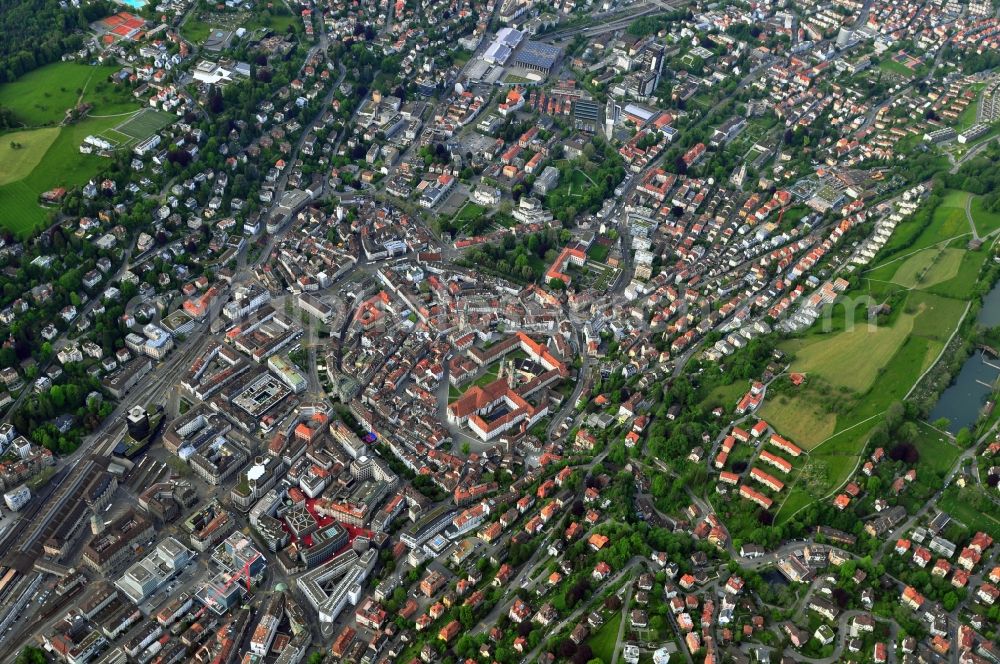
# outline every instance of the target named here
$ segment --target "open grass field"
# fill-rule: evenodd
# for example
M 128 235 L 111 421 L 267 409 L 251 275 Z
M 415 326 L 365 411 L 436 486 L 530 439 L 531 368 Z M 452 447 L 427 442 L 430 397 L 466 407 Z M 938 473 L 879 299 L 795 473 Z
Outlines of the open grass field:
M 917 283 L 917 278 L 932 266 L 943 249 L 937 248 L 929 248 L 909 256 L 902 260 L 893 262 L 869 273 L 869 278 L 890 281 L 906 288 L 913 288 Z
M 5 147 L 0 149 L 0 224 L 22 236 L 47 223 L 51 212 L 38 205 L 38 194 L 58 186 L 72 187 L 83 184 L 108 162 L 104 158 L 79 153 L 79 144 L 89 134 L 100 134 L 120 124 L 138 109 L 138 104 L 125 89 L 119 88 L 106 79 L 119 68 L 112 66 L 97 67 L 71 62 L 58 62 L 40 68 L 13 82 L 0 85 L 0 105 L 7 107 L 28 127 L 48 127 L 31 131 L 17 131 L 0 136 Z M 75 107 L 80 99 L 93 105 L 89 116 L 73 125 L 57 127 L 64 119 L 66 110 Z M 10 140 L 23 144 L 23 150 L 11 150 Z
M 965 301 L 915 290 L 910 292 L 893 322 L 872 332 L 865 323 L 856 326 L 855 330 L 841 329 L 831 335 L 814 334 L 785 342 L 784 348 L 796 355 L 792 369 L 801 370 L 798 364 L 803 355 L 818 368 L 811 373 L 817 380 L 808 381 L 792 396 L 775 395 L 766 399 L 760 414 L 776 429 L 810 452 L 800 480 L 792 488 L 778 512 L 779 522 L 784 521 L 811 500 L 824 498 L 846 481 L 857 465 L 858 457 L 880 415 L 893 401 L 903 398 L 923 373 L 935 360 L 965 311 Z M 864 379 L 851 379 L 857 386 L 866 385 L 866 390 L 857 390 L 844 385 L 845 379 L 832 373 L 838 367 L 841 374 L 863 373 Z M 868 343 L 857 345 L 851 336 L 861 330 Z M 885 336 L 878 336 L 879 330 L 885 330 Z
M 804 373 L 820 380 L 807 383 L 798 394 L 805 400 L 842 399 L 866 395 L 878 383 L 884 389 L 886 380 L 906 382 L 907 376 L 915 371 L 913 379 L 928 367 L 954 328 L 966 305 L 964 301 L 920 291 L 910 291 L 890 323 L 871 326 L 856 312 L 853 326 L 847 323 L 848 316 L 841 303 L 831 318 L 831 332 L 822 332 L 820 323 L 802 336 L 782 342 L 781 349 L 793 356 L 790 370 Z M 861 402 L 879 401 L 875 394 Z M 819 382 L 827 393 L 815 386 L 813 382 Z M 839 421 L 837 430 L 848 424 Z M 912 363 L 908 370 L 900 365 Z M 903 376 L 895 377 L 901 368 Z M 770 403 L 765 400 L 765 413 Z
M 964 209 L 967 198 L 971 195 L 967 192 L 956 190 L 948 190 L 944 193 L 944 197 L 939 209 L 943 208 L 948 209 L 955 208 Z
M 255 30 L 260 29 L 264 29 L 280 33 L 286 33 L 289 27 L 296 29 L 301 25 L 301 19 L 293 13 L 285 15 L 283 14 L 278 14 L 267 16 L 260 14 L 255 14 L 248 24 L 248 29 Z
M 9 108 L 21 122 L 28 126 L 49 126 L 58 124 L 64 119 L 66 110 L 75 107 L 83 90 L 83 101 L 94 105 L 93 114 L 106 115 L 136 110 L 136 101 L 124 90 L 107 81 L 108 76 L 120 69 L 114 66 L 93 66 L 72 62 L 57 62 L 37 69 L 12 82 L 0 85 L 0 105 Z
M 982 495 L 982 488 L 974 486 L 968 486 L 960 489 L 956 485 L 948 488 L 938 502 L 937 506 L 959 521 L 972 531 L 983 531 L 995 538 L 1000 538 L 1000 519 L 995 515 L 1000 513 L 1000 507 L 990 513 L 978 507 L 979 504 L 990 504 L 989 499 Z
M 487 212 L 485 207 L 471 201 L 467 201 L 458 209 L 453 218 L 452 223 L 455 227 L 468 234 L 474 234 L 482 231 L 486 222 L 484 218 Z
M 18 131 L 0 135 L 0 186 L 21 179 L 26 173 L 30 173 L 38 164 L 45 153 L 58 136 L 60 129 L 54 127 L 38 129 Z
M 779 525 L 786 521 L 797 512 L 811 504 L 815 499 L 803 488 L 794 485 L 789 491 L 776 516 L 775 523 Z
M 955 277 L 958 273 L 962 263 L 965 252 L 961 249 L 949 247 L 943 250 L 938 256 L 935 261 L 926 272 L 921 279 L 917 279 L 913 286 L 929 287 L 949 280 Z
M 934 247 L 919 252 L 902 261 L 892 276 L 891 281 L 905 288 L 926 288 L 951 279 L 958 274 L 965 252 L 959 248 Z
M 783 523 L 813 500 L 825 500 L 849 479 L 871 432 L 891 402 L 904 398 L 926 370 L 932 366 L 965 313 L 987 251 L 966 251 L 965 245 L 970 233 L 964 207 L 970 193 L 949 191 L 926 228 L 907 228 L 905 221 L 889 241 L 906 250 L 864 274 L 870 280 L 836 304 L 826 322 L 827 332 L 819 323 L 799 337 L 785 341 L 779 346 L 793 357 L 792 370 L 807 372 L 812 378 L 790 395 L 766 398 L 761 414 L 771 425 L 809 451 L 808 462 L 777 513 L 777 523 Z M 953 465 L 961 451 L 932 427 L 922 426 L 917 446 L 924 466 L 942 474 Z M 888 323 L 870 330 L 860 309 L 866 295 L 880 302 L 905 290 L 905 299 L 893 298 L 894 309 Z M 984 223 L 1000 223 L 1000 217 Z
M 936 209 L 932 222 L 918 238 L 913 248 L 921 248 L 970 233 L 965 210 L 966 201 L 970 194 L 962 191 L 948 191 L 945 196 L 940 206 Z
M 737 381 L 728 385 L 721 385 L 716 387 L 708 393 L 702 403 L 702 406 L 710 410 L 718 406 L 730 410 L 734 408 L 739 400 L 746 392 L 749 388 L 749 384 L 741 381 Z
M 118 124 L 122 118 L 88 118 L 77 124 L 57 129 L 58 133 L 36 165 L 19 179 L 0 185 L 0 224 L 23 237 L 48 222 L 51 211 L 38 205 L 38 194 L 58 186 L 79 186 L 85 183 L 103 166 L 107 165 L 107 159 L 94 155 L 87 155 L 79 153 L 79 145 L 88 134 L 98 134 Z
M 5 147 L 0 148 L 0 224 L 23 237 L 48 222 L 51 211 L 38 205 L 38 194 L 59 186 L 71 187 L 82 185 L 109 162 L 103 157 L 79 153 L 79 145 L 87 135 L 107 135 L 119 144 L 131 144 L 159 130 L 173 119 L 172 115 L 148 110 L 136 115 L 139 105 L 128 91 L 111 83 L 107 77 L 120 69 L 114 66 L 93 66 L 72 62 L 58 62 L 40 68 L 13 82 L 0 85 L 0 105 L 7 107 L 28 127 L 47 127 L 30 131 L 17 131 L 0 136 L 0 141 Z M 80 99 L 92 105 L 89 115 L 75 124 L 59 127 L 68 109 L 75 107 Z M 23 150 L 10 149 L 11 140 L 23 144 Z
M 823 409 L 817 401 L 796 395 L 777 395 L 772 398 L 767 398 L 760 412 L 761 417 L 791 440 L 804 449 L 811 449 L 834 433 L 837 421 L 836 415 Z
M 776 515 L 776 523 L 783 523 L 793 516 L 797 511 L 816 500 L 823 499 L 844 483 L 857 466 L 860 452 L 863 448 L 870 432 L 877 422 L 877 418 L 862 421 L 825 440 L 811 450 L 799 480 L 789 490 Z
M 915 291 L 910 293 L 904 306 L 906 310 L 915 310 L 919 312 L 915 318 L 912 332 L 916 336 L 938 341 L 943 343 L 951 334 L 966 305 L 964 301 L 931 293 Z
M 195 17 L 191 17 L 181 26 L 181 32 L 185 38 L 197 44 L 203 44 L 215 27 L 214 23 L 205 21 Z
M 790 370 L 813 376 L 818 376 L 835 385 L 846 387 L 857 392 L 866 392 L 873 384 L 877 376 L 910 334 L 916 315 L 903 312 L 891 326 L 871 326 L 864 322 L 856 322 L 852 329 L 842 331 L 828 338 L 814 341 L 797 350 Z
M 951 298 L 966 300 L 971 298 L 984 262 L 988 257 L 988 253 L 983 250 L 973 252 L 964 252 L 958 271 L 954 277 L 945 281 L 927 287 L 926 292 Z
M 919 437 L 913 442 L 920 455 L 919 462 L 920 466 L 928 468 L 937 473 L 944 475 L 952 468 L 962 451 L 959 447 L 953 444 L 948 437 L 925 423 L 921 422 L 918 425 Z
M 961 307 L 955 315 L 951 303 L 936 308 L 932 300 L 926 299 L 923 315 L 916 319 L 913 331 L 882 371 L 873 387 L 864 397 L 830 396 L 808 392 L 789 405 L 787 411 L 790 429 L 787 435 L 804 448 L 810 448 L 810 456 L 803 474 L 810 481 L 800 481 L 793 487 L 778 513 L 778 521 L 783 522 L 812 500 L 824 498 L 846 481 L 857 465 L 857 459 L 880 415 L 893 400 L 901 399 L 924 371 L 935 361 L 945 341 L 918 335 L 917 331 L 936 336 L 950 334 L 964 310 L 965 302 L 954 302 Z M 809 425 L 828 428 L 825 411 L 820 411 L 821 418 L 803 417 L 823 399 L 833 399 L 843 403 L 836 416 L 835 434 L 816 443 L 820 435 L 810 432 Z M 761 415 L 780 431 L 783 421 L 780 406 L 775 417 L 767 401 Z M 942 325 L 933 320 L 947 315 L 956 316 Z M 914 292 L 911 296 L 935 298 L 926 294 Z M 793 438 L 792 429 L 799 433 L 799 439 Z
M 175 120 L 175 116 L 165 112 L 151 109 L 146 110 L 131 117 L 117 127 L 117 131 L 131 137 L 136 140 L 144 140 Z
M 464 223 L 475 220 L 486 212 L 486 208 L 481 205 L 470 201 L 465 203 L 455 216 L 455 221 L 458 223 Z
M 497 380 L 499 373 L 499 364 L 495 364 L 489 367 L 488 367 L 486 371 L 469 384 L 469 387 L 474 386 L 483 387 Z
M 1000 228 L 1000 213 L 990 211 L 983 209 L 983 196 L 973 196 L 970 206 L 970 209 L 977 231 L 981 236 L 986 235 Z
M 878 68 L 885 72 L 895 74 L 907 78 L 911 78 L 914 73 L 911 69 L 900 63 L 895 61 L 891 58 L 886 58 L 879 63 Z
M 902 399 L 922 374 L 934 363 L 944 346 L 944 342 L 913 334 L 903 345 L 884 369 L 872 391 L 857 405 L 850 418 L 845 417 L 839 424 L 856 421 L 881 412 L 893 401 Z M 960 319 L 957 317 L 947 322 L 954 328 Z

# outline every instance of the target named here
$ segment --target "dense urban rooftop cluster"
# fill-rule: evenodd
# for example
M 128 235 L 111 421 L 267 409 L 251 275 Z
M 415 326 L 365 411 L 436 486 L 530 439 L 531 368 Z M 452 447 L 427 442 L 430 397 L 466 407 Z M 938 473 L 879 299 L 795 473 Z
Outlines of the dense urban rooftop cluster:
M 32 236 L 0 236 L 0 409 L 0 659 L 83 663 L 514 662 L 1000 662 L 999 444 L 995 425 L 997 232 L 998 18 L 987 2 L 726 3 L 431 0 L 209 3 L 174 0 L 99 17 L 64 60 L 109 66 L 108 92 L 143 107 L 113 129 L 79 134 L 73 150 L 101 162 L 90 177 L 40 193 L 53 222 Z M 91 109 L 78 102 L 64 123 L 86 122 Z M 948 400 L 953 380 L 981 397 Z

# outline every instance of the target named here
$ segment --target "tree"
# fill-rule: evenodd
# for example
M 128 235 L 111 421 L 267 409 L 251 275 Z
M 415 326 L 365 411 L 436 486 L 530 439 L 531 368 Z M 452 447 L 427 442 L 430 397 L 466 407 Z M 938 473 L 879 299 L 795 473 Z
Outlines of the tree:
M 895 400 L 887 409 L 885 415 L 885 420 L 886 424 L 890 430 L 895 430 L 898 425 L 902 422 L 904 415 L 904 408 L 901 402 Z
M 867 479 L 866 487 L 869 494 L 878 495 L 881 488 L 882 484 L 881 478 L 876 475 L 873 475 Z
M 879 422 L 873 429 L 869 437 L 869 443 L 874 447 L 880 447 L 886 445 L 889 441 L 889 432 L 885 422 Z
M 456 643 L 454 650 L 459 655 L 466 658 L 470 657 L 475 653 L 476 645 L 471 635 L 467 632 L 460 637 Z
M 906 442 L 911 442 L 915 441 L 919 434 L 916 424 L 912 422 L 905 422 L 900 426 L 897 434 L 900 439 Z
M 33 646 L 25 646 L 21 651 L 15 661 L 15 664 L 46 664 L 48 661 L 44 650 Z
M 458 612 L 458 619 L 466 630 L 470 629 L 476 624 L 476 620 L 471 606 L 460 606 Z

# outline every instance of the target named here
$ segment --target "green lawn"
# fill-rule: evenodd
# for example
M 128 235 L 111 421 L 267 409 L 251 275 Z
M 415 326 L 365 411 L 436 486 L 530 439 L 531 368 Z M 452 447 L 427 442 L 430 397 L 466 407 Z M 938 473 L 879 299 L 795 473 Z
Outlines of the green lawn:
M 795 513 L 811 504 L 815 499 L 805 489 L 795 486 L 790 489 L 786 498 L 779 508 L 775 518 L 775 523 L 779 525 L 791 518 Z
M 912 291 L 907 298 L 902 310 L 891 323 L 872 326 L 856 315 L 854 325 L 831 334 L 819 334 L 784 343 L 783 349 L 795 355 L 790 370 L 816 376 L 836 386 L 841 386 L 860 393 L 870 390 L 890 362 L 912 335 L 938 341 L 946 340 L 965 307 L 965 302 L 932 294 Z M 918 362 L 922 372 L 927 366 L 926 362 Z
M 144 140 L 177 120 L 176 116 L 167 112 L 151 109 L 145 109 L 124 121 L 116 128 L 116 132 L 136 142 Z
M 271 15 L 269 19 L 257 14 L 249 23 L 249 27 L 252 29 L 266 28 L 277 33 L 286 33 L 290 26 L 297 30 L 302 23 L 300 17 L 293 14 L 286 15 Z
M 765 403 L 759 412 L 760 416 L 784 435 L 804 449 L 810 449 L 834 433 L 837 421 L 837 415 L 824 409 L 820 402 L 807 396 L 793 395 L 778 395 L 765 399 Z
M 959 248 L 932 247 L 914 254 L 902 261 L 886 266 L 882 269 L 898 266 L 892 276 L 891 281 L 906 288 L 926 288 L 951 279 L 957 275 L 965 252 Z M 877 277 L 870 275 L 872 279 Z
M 972 297 L 973 292 L 978 280 L 978 276 L 984 262 L 988 256 L 987 251 L 977 251 L 975 252 L 965 252 L 956 274 L 950 279 L 927 287 L 927 292 L 947 297 L 966 300 Z
M 813 376 L 818 376 L 833 384 L 843 386 L 858 392 L 864 392 L 871 388 L 879 373 L 901 346 L 911 332 L 917 314 L 904 312 L 891 325 L 871 326 L 862 321 L 856 322 L 853 328 L 814 342 L 798 350 L 790 370 Z
M 60 130 L 55 127 L 30 130 L 17 131 L 0 135 L 0 185 L 19 180 L 35 168 L 58 135 Z
M 57 136 L 33 170 L 21 179 L 0 186 L 0 224 L 19 235 L 28 234 L 48 222 L 51 211 L 41 207 L 38 203 L 38 194 L 58 186 L 72 187 L 84 184 L 101 168 L 109 163 L 107 159 L 94 155 L 86 155 L 79 152 L 79 144 L 88 134 L 97 134 L 118 124 L 124 118 L 88 118 L 76 124 L 61 128 Z
M 996 539 L 1000 537 L 1000 520 L 995 515 L 1000 513 L 1000 509 L 984 495 L 981 488 L 971 485 L 961 488 L 953 485 L 947 489 L 936 505 L 972 530 L 986 532 Z
M 880 413 L 894 401 L 903 398 L 919 377 L 933 362 L 943 346 L 942 342 L 915 335 L 909 338 L 886 366 L 872 390 L 855 404 L 851 410 L 838 418 L 838 430 L 857 423 L 869 417 Z
M 916 285 L 923 287 L 929 287 L 954 278 L 958 273 L 966 252 L 961 249 L 950 247 L 943 250 L 932 265 L 923 276 L 923 279 L 918 279 Z
M 23 181 L 0 186 L 0 226 L 8 229 L 20 237 L 28 236 L 36 229 L 46 224 L 49 217 L 53 212 L 43 209 L 38 203 L 38 192 L 34 190 Z
M 776 523 L 782 523 L 792 517 L 798 510 L 816 500 L 824 498 L 845 482 L 857 465 L 859 454 L 863 449 L 869 433 L 879 419 L 875 418 L 843 430 L 812 450 L 798 481 L 788 492 L 776 515 Z
M 890 56 L 880 62 L 878 66 L 883 71 L 900 75 L 909 78 L 913 76 L 914 72 L 904 65 L 895 61 Z
M 787 519 L 800 505 L 802 498 L 792 496 L 802 490 L 815 499 L 822 499 L 845 482 L 856 465 L 858 457 L 872 428 L 878 423 L 880 414 L 894 401 L 902 398 L 926 368 L 933 362 L 943 343 L 915 335 L 907 340 L 884 369 L 872 390 L 862 398 L 846 401 L 846 411 L 837 415 L 836 426 L 837 433 L 811 449 L 806 475 L 816 480 L 803 486 L 797 485 L 778 513 L 781 519 Z M 805 445 L 804 438 L 795 442 Z M 774 426 L 776 421 L 769 420 Z
M 749 384 L 741 381 L 737 381 L 728 385 L 720 385 L 711 390 L 702 402 L 702 406 L 710 410 L 718 406 L 721 406 L 726 409 L 733 409 L 741 397 L 746 393 L 749 388 Z
M 802 474 L 778 512 L 779 520 L 786 520 L 810 498 L 823 499 L 847 480 L 856 465 L 869 433 L 890 403 L 904 397 L 919 377 L 935 360 L 965 309 L 965 301 L 915 290 L 909 292 L 893 322 L 875 330 L 860 332 L 863 344 L 850 337 L 869 327 L 860 322 L 853 331 L 841 329 L 833 334 L 810 334 L 785 342 L 783 348 L 796 355 L 792 369 L 810 368 L 815 380 L 807 381 L 795 394 L 768 396 L 760 413 L 773 427 L 810 452 Z M 800 365 L 804 353 L 807 361 Z
M 455 216 L 455 221 L 463 223 L 474 220 L 481 216 L 486 212 L 486 208 L 481 205 L 468 201 L 462 207 Z
M 955 207 L 964 209 L 966 199 L 971 195 L 967 192 L 959 190 L 947 190 L 944 195 L 941 207 L 946 207 L 951 208 Z
M 921 422 L 918 425 L 919 436 L 914 443 L 920 454 L 919 464 L 943 476 L 953 467 L 962 450 L 951 442 L 949 438 L 925 423 Z
M 792 394 L 768 396 L 760 415 L 778 430 L 809 451 L 808 462 L 778 512 L 778 523 L 783 522 L 812 500 L 825 499 L 850 477 L 871 431 L 888 405 L 904 397 L 927 368 L 933 364 L 965 311 L 987 251 L 968 252 L 964 247 L 969 234 L 965 212 L 966 192 L 949 191 L 926 228 L 907 228 L 905 221 L 889 241 L 900 249 L 911 242 L 901 260 L 888 262 L 866 273 L 870 280 L 835 305 L 827 321 L 828 333 L 818 324 L 798 337 L 784 341 L 780 347 L 793 357 L 792 370 L 805 371 L 814 377 Z M 926 425 L 918 442 L 923 464 L 941 474 L 951 467 L 960 451 Z M 908 289 L 902 303 L 896 297 L 890 321 L 871 331 L 864 320 L 862 297 L 866 294 L 880 301 L 904 289 Z M 847 324 L 851 319 L 846 305 L 858 307 L 853 313 L 854 328 Z M 1000 215 L 982 222 L 1000 224 Z
M 475 234 L 479 232 L 488 225 L 488 221 L 484 219 L 487 209 L 483 206 L 475 203 L 471 201 L 467 201 L 457 212 L 452 220 L 453 226 L 469 234 Z
M 935 211 L 932 222 L 918 240 L 917 245 L 927 242 L 927 246 L 945 240 L 970 233 L 968 222 L 965 213 L 966 200 L 972 195 L 967 192 L 951 190 L 946 193 L 941 204 Z
M 983 196 L 973 196 L 970 209 L 977 232 L 981 235 L 986 235 L 1000 228 L 1000 213 L 986 210 L 983 207 Z
M 193 16 L 182 24 L 181 31 L 182 35 L 188 40 L 196 44 L 201 44 L 208 38 L 215 26 L 201 20 Z
M 600 659 L 607 664 L 612 661 L 617 643 L 617 639 L 622 616 L 622 612 L 618 612 L 609 620 L 590 638 L 589 643 L 592 649 L 594 657 Z
M 479 387 L 483 387 L 495 381 L 498 377 L 499 368 L 498 364 L 494 364 L 487 369 L 485 373 L 476 378 L 471 384 Z
M 136 103 L 127 90 L 107 81 L 107 77 L 121 68 L 114 66 L 92 66 L 71 62 L 58 62 L 36 69 L 13 82 L 0 85 L 0 105 L 8 108 L 27 126 L 47 126 L 56 125 L 64 119 L 66 110 L 76 106 L 81 90 L 85 89 L 82 100 L 93 105 L 92 114 L 102 115 L 126 112 L 137 109 Z
M 603 263 L 607 258 L 610 252 L 610 246 L 595 241 L 588 250 L 587 254 L 589 258 L 599 263 Z
M 6 134 L 0 139 L 7 147 L 0 150 L 0 224 L 22 236 L 47 223 L 51 212 L 38 205 L 38 194 L 58 186 L 72 187 L 83 184 L 109 162 L 100 156 L 80 154 L 79 145 L 88 134 L 97 135 L 125 121 L 139 106 L 126 87 L 116 86 L 107 80 L 109 75 L 119 70 L 116 66 L 92 66 L 71 62 L 57 62 L 35 70 L 13 82 L 0 85 L 0 105 L 10 108 L 21 121 L 32 127 L 49 126 L 42 134 L 38 132 Z M 56 129 L 65 116 L 65 111 L 77 105 L 83 90 L 82 100 L 93 105 L 90 115 L 77 123 Z M 25 144 L 24 154 L 9 147 L 11 139 Z
M 943 342 L 950 336 L 956 324 L 966 307 L 966 301 L 927 292 L 914 291 L 909 294 L 904 307 L 909 308 L 918 308 L 920 313 L 914 318 L 913 335 Z

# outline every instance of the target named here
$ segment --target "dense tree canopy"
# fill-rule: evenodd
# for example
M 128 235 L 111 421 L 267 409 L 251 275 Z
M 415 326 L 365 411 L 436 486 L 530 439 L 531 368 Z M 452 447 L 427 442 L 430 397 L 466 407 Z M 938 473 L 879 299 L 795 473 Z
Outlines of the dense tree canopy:
M 11 81 L 36 68 L 60 59 L 65 52 L 80 48 L 83 44 L 83 31 L 87 29 L 90 22 L 113 13 L 112 4 L 107 2 L 90 3 L 77 9 L 63 9 L 58 0 L 0 0 L 0 83 Z

